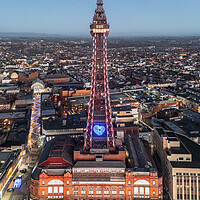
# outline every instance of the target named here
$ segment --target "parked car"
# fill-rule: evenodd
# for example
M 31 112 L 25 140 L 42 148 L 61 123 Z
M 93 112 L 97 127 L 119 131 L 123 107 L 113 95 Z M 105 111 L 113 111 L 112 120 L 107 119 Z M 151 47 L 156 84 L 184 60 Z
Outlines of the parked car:
M 22 173 L 26 173 L 28 171 L 26 170 L 28 169 L 24 168 L 19 171 Z
M 17 176 L 16 179 L 19 179 L 23 177 L 23 175 L 21 174 Z
M 13 188 L 9 188 L 8 190 L 7 188 L 7 192 L 13 192 L 15 190 Z

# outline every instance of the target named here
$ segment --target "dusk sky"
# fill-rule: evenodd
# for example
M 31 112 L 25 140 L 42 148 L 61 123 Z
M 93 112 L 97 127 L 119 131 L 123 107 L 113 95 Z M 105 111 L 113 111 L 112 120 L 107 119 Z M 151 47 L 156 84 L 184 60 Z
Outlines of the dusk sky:
M 111 26 L 110 31 L 112 36 L 122 36 L 126 35 L 131 36 L 177 36 L 200 35 L 200 0 L 104 0 L 104 8 L 105 8 L 108 20 Z M 89 26 L 92 21 L 93 16 L 96 5 L 96 0 L 0 0 L 0 32 L 24 32 L 43 33 L 69 35 L 89 35 Z

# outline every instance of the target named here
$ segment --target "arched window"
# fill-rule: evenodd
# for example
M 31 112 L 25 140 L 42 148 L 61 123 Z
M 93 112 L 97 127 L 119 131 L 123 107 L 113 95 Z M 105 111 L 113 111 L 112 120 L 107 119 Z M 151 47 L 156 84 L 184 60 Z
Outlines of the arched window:
M 150 185 L 150 183 L 148 181 L 144 180 L 139 180 L 135 182 L 134 185 Z
M 61 180 L 55 179 L 53 181 L 52 179 L 49 183 L 48 181 L 48 185 L 64 185 L 64 184 Z

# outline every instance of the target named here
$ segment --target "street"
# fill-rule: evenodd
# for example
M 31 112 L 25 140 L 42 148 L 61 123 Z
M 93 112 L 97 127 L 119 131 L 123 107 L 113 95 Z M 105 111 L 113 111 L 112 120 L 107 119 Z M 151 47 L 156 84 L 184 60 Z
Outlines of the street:
M 25 166 L 27 165 L 22 164 L 19 170 L 16 174 L 13 180 L 15 179 L 16 179 L 17 176 L 22 175 L 22 185 L 19 189 L 15 189 L 13 190 L 15 191 L 11 192 L 6 191 L 6 192 L 3 197 L 2 200 L 21 200 L 28 199 L 27 196 L 29 196 L 29 192 L 30 178 L 31 173 L 32 169 L 29 169 Z M 27 169 L 27 172 L 24 174 L 20 172 L 20 169 L 22 169 L 25 168 Z M 7 188 L 13 188 L 14 186 L 14 181 L 12 181 L 9 187 Z

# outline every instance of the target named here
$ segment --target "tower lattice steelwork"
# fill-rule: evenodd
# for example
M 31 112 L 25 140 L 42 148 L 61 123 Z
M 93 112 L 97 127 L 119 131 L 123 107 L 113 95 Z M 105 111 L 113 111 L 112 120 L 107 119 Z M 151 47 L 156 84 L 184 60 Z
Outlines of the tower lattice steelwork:
M 103 6 L 103 0 L 97 0 L 97 7 L 93 18 L 93 22 L 90 26 L 90 32 L 93 38 L 93 47 L 92 66 L 91 89 L 87 123 L 85 139 L 84 149 L 88 151 L 89 149 L 94 148 L 100 148 L 114 149 L 115 145 L 114 138 L 114 134 L 111 115 L 111 110 L 109 92 L 108 76 L 107 61 L 107 38 L 109 34 L 109 27 Z

